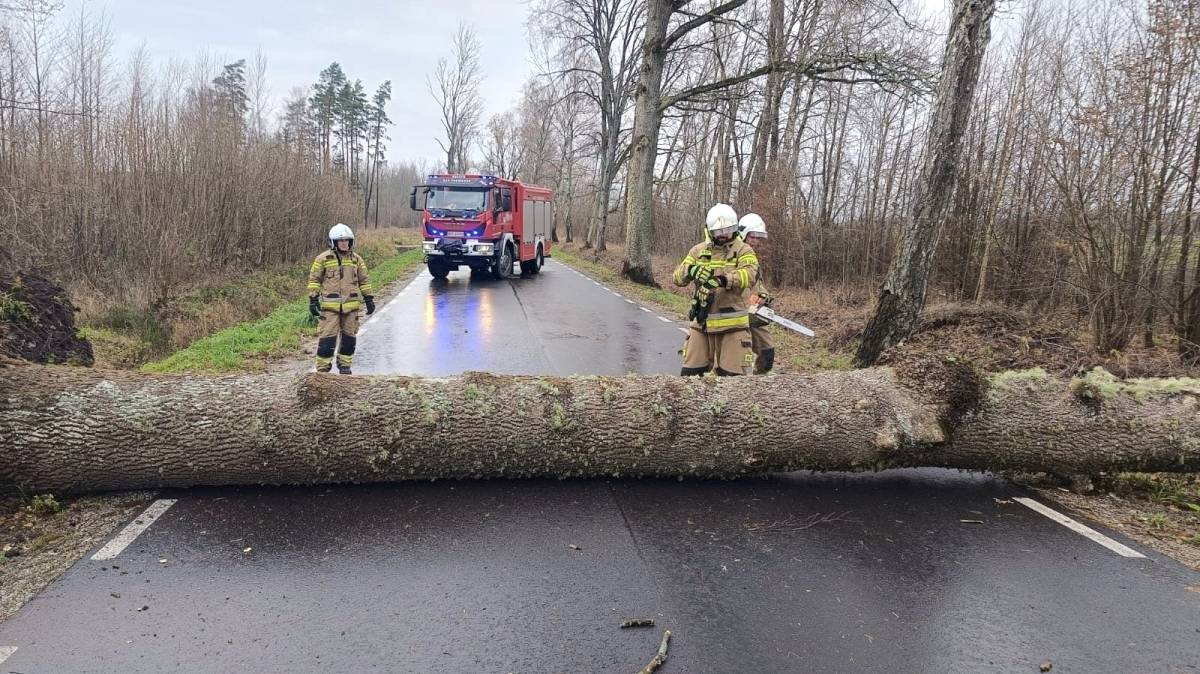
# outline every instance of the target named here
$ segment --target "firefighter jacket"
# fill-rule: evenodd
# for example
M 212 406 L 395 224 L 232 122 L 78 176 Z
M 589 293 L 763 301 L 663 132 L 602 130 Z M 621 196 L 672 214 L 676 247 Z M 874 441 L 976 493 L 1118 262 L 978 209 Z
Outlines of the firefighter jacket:
M 746 291 L 754 286 L 758 277 L 758 260 L 753 248 L 740 239 L 735 238 L 723 246 L 708 241 L 694 246 L 675 270 L 672 281 L 679 287 L 687 286 L 692 280 L 689 274 L 689 267 L 695 263 L 713 270 L 714 276 L 725 276 L 726 286 L 715 290 L 715 299 L 708 316 L 704 332 L 717 333 L 749 328 L 749 320 L 746 301 Z M 699 324 L 693 321 L 693 327 L 699 329 Z
M 361 256 L 353 252 L 342 253 L 331 250 L 327 250 L 316 257 L 310 269 L 307 288 L 309 297 L 320 297 L 320 310 L 341 313 L 352 313 L 361 309 L 363 296 L 373 295 L 373 289 L 369 281 L 366 263 Z

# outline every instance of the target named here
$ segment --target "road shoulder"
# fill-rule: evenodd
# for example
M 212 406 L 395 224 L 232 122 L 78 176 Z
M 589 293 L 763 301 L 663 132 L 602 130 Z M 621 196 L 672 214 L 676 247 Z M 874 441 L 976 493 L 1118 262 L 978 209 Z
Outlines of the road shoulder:
M 0 623 L 12 616 L 28 601 L 78 561 L 85 553 L 105 540 L 122 524 L 131 518 L 152 500 L 154 492 L 136 491 L 61 498 L 15 495 L 0 497 L 0 549 L 4 550 L 0 563 Z

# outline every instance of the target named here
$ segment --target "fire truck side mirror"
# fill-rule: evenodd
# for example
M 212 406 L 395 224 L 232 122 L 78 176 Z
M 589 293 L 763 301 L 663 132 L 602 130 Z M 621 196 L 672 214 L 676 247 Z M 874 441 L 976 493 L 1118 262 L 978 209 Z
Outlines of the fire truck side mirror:
M 410 192 L 410 210 L 417 210 L 416 197 L 417 187 L 413 187 Z
M 512 209 L 512 194 L 511 190 L 506 189 L 501 191 L 501 210 L 505 212 L 510 212 Z

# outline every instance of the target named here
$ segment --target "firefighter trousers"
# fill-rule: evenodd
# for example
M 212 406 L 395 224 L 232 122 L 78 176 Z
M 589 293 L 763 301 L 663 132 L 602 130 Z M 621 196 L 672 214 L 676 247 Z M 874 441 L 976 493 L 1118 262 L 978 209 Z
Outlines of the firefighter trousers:
M 321 372 L 331 372 L 336 350 L 336 358 L 339 369 L 350 369 L 356 347 L 356 337 L 359 326 L 359 311 L 345 313 L 323 310 L 318 319 L 319 336 L 316 359 L 316 371 Z
M 753 367 L 752 339 L 749 330 L 744 328 L 714 334 L 702 332 L 693 326 L 690 330 L 682 351 L 683 356 L 682 375 L 701 375 L 712 370 L 723 376 L 751 374 Z
M 751 316 L 750 332 L 752 340 L 752 347 L 754 358 L 754 374 L 765 374 L 773 368 L 775 350 L 773 338 L 767 328 L 768 322 Z

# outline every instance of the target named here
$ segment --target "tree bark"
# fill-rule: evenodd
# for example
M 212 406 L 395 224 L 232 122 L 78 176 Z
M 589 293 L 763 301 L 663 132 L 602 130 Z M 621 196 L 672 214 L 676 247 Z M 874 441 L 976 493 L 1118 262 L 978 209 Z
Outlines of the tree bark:
M 921 173 L 915 185 L 912 217 L 901 234 L 897 253 L 884 284 L 875 314 L 864 330 L 855 363 L 861 367 L 873 365 L 883 351 L 905 339 L 912 332 L 924 302 L 928 277 L 947 214 L 950 208 L 958 172 L 958 160 L 982 61 L 990 35 L 990 21 L 995 9 L 995 0 L 955 0 L 952 21 L 946 44 L 941 77 L 936 90 L 931 113 L 927 147 Z
M 1123 384 L 1108 376 L 1066 382 L 1037 374 L 1005 375 L 987 380 L 965 365 L 927 364 L 766 378 L 593 377 L 549 378 L 473 374 L 443 379 L 316 375 L 151 376 L 66 367 L 0 364 L 0 484 L 32 489 L 91 490 L 234 484 L 298 484 L 451 478 L 549 476 L 680 476 L 725 478 L 798 469 L 859 470 L 904 466 L 941 466 L 968 469 L 1015 469 L 1077 475 L 1120 470 L 1193 471 L 1200 469 L 1200 382 L 1172 380 L 1169 387 L 1146 381 Z
M 669 21 L 675 5 L 674 0 L 648 0 L 644 40 L 642 49 L 638 87 L 635 98 L 635 115 L 627 176 L 626 231 L 626 256 L 622 271 L 623 275 L 637 283 L 659 287 L 654 278 L 651 256 L 654 233 L 653 213 L 654 193 L 654 176 L 662 114 L 660 109 L 662 84 L 667 48 L 665 41 Z
M 755 133 L 750 170 L 750 187 L 749 194 L 752 208 L 759 208 L 752 200 L 759 200 L 758 189 L 766 178 L 771 163 L 769 159 L 772 138 L 777 140 L 779 111 L 783 93 L 783 72 L 778 70 L 772 70 L 767 76 L 763 110 Z M 767 39 L 768 63 L 779 63 L 785 60 L 784 4 L 783 0 L 770 0 Z

